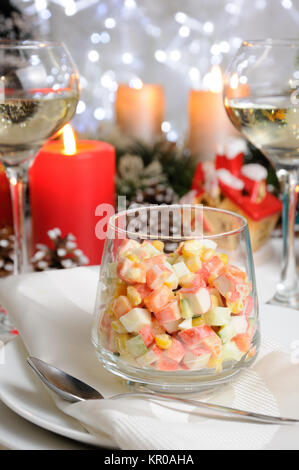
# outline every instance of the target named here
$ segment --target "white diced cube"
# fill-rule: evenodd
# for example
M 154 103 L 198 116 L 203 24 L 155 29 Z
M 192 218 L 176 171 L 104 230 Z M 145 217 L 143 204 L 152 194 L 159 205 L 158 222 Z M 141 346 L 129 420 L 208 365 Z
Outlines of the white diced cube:
M 203 246 L 207 249 L 211 249 L 216 250 L 217 246 L 217 243 L 209 239 L 203 239 L 202 242 Z
M 179 331 L 179 324 L 181 320 L 175 320 L 167 323 L 163 323 L 162 325 L 169 334 L 171 334 L 177 331 Z
M 184 262 L 185 261 L 180 261 L 180 262 L 173 264 L 172 267 L 175 273 L 178 278 L 179 279 L 184 276 L 190 274 L 190 271 Z
M 148 352 L 141 356 L 137 358 L 136 357 L 136 362 L 137 362 L 139 366 L 144 367 L 148 366 L 152 364 L 158 360 L 158 356 L 151 350 L 148 351 Z
M 187 318 L 189 319 L 186 319 L 178 325 L 180 330 L 188 329 L 192 328 L 192 318 Z
M 240 351 L 234 341 L 231 341 L 223 345 L 222 350 L 222 358 L 223 362 L 230 361 L 240 361 L 243 356 L 244 356 L 244 352 Z
M 207 367 L 209 360 L 210 360 L 211 354 L 206 353 L 208 354 L 196 355 L 191 352 L 192 351 L 187 351 L 187 352 L 184 357 L 183 362 L 188 368 L 188 369 L 195 370 L 199 370 L 204 368 Z
M 150 312 L 146 309 L 136 307 L 131 310 L 126 314 L 120 317 L 120 321 L 125 328 L 128 332 L 138 332 L 139 330 L 142 326 L 151 325 L 151 316 Z
M 248 321 L 246 317 L 244 316 L 232 316 L 230 324 L 231 326 L 235 332 L 235 335 L 239 334 L 243 334 L 247 331 L 248 327 Z
M 144 242 L 140 247 L 140 251 L 146 252 L 149 257 L 158 256 L 156 255 L 161 255 L 161 251 L 160 251 L 154 247 L 151 243 L 147 242 Z
M 220 293 L 223 297 L 224 296 L 230 292 L 233 292 L 234 288 L 234 284 L 232 280 L 227 277 L 226 274 L 222 274 L 214 281 L 214 285 Z
M 177 288 L 178 286 L 179 280 L 176 274 L 173 269 L 172 265 L 170 263 L 166 262 L 164 264 L 166 268 L 170 270 L 171 272 L 171 274 L 167 277 L 166 282 L 167 286 L 171 288 L 173 290 Z
M 207 288 L 199 288 L 197 292 L 193 293 L 184 293 L 183 296 L 189 302 L 193 315 L 200 315 L 205 313 L 209 311 L 211 307 L 211 297 L 209 292 Z
M 210 310 L 204 315 L 204 320 L 207 325 L 212 326 L 222 326 L 227 325 L 230 321 L 231 314 L 231 310 L 229 308 L 223 307 L 215 307 Z

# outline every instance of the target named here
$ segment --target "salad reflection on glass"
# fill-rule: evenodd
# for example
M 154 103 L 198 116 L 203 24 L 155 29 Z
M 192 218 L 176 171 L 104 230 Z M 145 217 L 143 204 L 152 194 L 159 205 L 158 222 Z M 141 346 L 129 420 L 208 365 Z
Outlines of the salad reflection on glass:
M 284 256 L 281 280 L 278 285 L 274 301 L 297 309 L 299 305 L 298 276 L 296 270 L 296 261 L 294 241 L 294 231 L 298 193 L 299 173 L 299 40 L 269 40 L 245 41 L 228 68 L 226 75 L 226 85 L 224 91 L 224 103 L 229 117 L 236 128 L 271 160 L 278 170 L 284 170 L 288 176 L 285 188 L 287 202 L 284 217 Z

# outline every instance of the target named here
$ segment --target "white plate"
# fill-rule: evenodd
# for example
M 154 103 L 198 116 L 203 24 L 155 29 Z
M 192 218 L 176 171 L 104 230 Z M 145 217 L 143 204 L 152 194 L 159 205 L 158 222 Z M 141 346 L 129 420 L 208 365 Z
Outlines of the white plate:
M 107 446 L 106 442 L 101 442 L 93 436 L 89 434 L 82 428 L 78 422 L 60 412 L 50 397 L 42 384 L 27 365 L 26 360 L 27 353 L 19 337 L 5 346 L 5 363 L 0 366 L 0 399 L 13 411 L 27 420 L 43 428 L 58 434 L 78 441 L 86 444 L 100 446 Z M 261 327 L 263 334 L 290 350 L 292 342 L 299 339 L 299 316 L 297 311 L 289 309 L 284 309 L 277 307 L 263 305 L 261 308 Z M 288 437 L 286 445 L 294 446 L 298 447 L 298 443 L 292 443 Z M 0 443 L 9 447 L 1 437 L 1 425 L 0 428 Z
M 4 364 L 0 365 L 0 398 L 6 406 L 19 415 L 32 423 L 62 436 L 67 437 L 86 444 L 98 446 L 106 446 L 106 443 L 101 441 L 97 438 L 90 434 L 75 420 L 61 412 L 56 406 L 42 384 L 30 369 L 26 361 L 27 353 L 19 336 L 4 347 L 5 360 Z M 4 441 L 2 445 L 8 445 Z
M 0 402 L 0 450 L 6 449 L 11 450 L 81 450 L 92 449 L 93 447 L 63 437 L 41 428 L 24 419 L 9 409 L 4 403 Z

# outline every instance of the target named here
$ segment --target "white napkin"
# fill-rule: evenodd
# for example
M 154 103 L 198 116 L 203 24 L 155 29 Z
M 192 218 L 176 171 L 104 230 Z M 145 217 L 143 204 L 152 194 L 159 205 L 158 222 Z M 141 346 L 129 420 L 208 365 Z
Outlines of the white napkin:
M 98 390 L 106 397 L 126 391 L 125 384 L 119 379 L 105 371 L 97 359 L 90 338 L 91 325 L 99 271 L 94 268 L 76 268 L 71 270 L 53 271 L 6 278 L 0 282 L 0 303 L 7 309 L 20 333 L 29 353 L 46 361 L 85 381 Z M 98 437 L 99 444 L 124 449 L 174 450 L 215 449 L 251 449 L 274 448 L 288 445 L 288 433 L 292 432 L 293 439 L 299 439 L 299 427 L 244 423 L 204 417 L 193 407 L 154 400 L 128 398 L 122 399 L 89 401 L 70 404 L 54 398 L 58 407 L 81 422 L 86 429 Z M 298 396 L 299 384 L 299 366 L 291 363 L 290 356 L 268 341 L 264 341 L 259 359 L 251 369 L 247 370 L 233 383 L 214 392 L 209 401 L 226 405 L 269 414 L 280 414 L 299 418 Z M 263 310 L 272 309 L 274 307 L 264 306 Z

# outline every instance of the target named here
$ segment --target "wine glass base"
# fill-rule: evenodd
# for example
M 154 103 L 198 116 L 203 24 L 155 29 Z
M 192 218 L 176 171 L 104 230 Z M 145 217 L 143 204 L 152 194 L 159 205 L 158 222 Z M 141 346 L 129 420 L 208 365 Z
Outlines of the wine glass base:
M 275 294 L 273 298 L 268 301 L 267 304 L 271 305 L 280 306 L 297 310 L 299 310 L 299 293 L 293 297 L 286 298 L 279 296 L 279 294 Z

